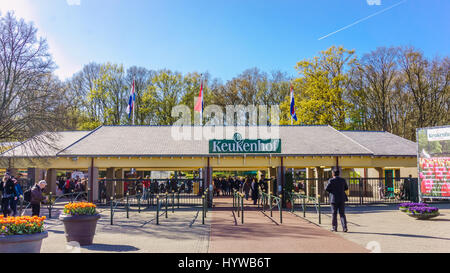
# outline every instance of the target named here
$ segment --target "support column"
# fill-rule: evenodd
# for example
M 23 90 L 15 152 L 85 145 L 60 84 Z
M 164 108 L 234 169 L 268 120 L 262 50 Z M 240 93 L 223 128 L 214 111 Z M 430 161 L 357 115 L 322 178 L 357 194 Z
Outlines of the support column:
M 106 192 L 107 200 L 114 196 L 114 190 L 115 190 L 114 186 L 114 182 L 107 181 L 106 184 Z M 106 179 L 114 179 L 115 177 L 115 168 L 107 168 L 106 173 Z
M 57 176 L 56 169 L 48 169 L 46 173 L 46 175 L 45 179 L 47 183 L 45 190 L 46 193 L 52 192 L 52 194 L 56 195 L 56 180 Z
M 323 202 L 324 198 L 323 196 L 324 194 L 324 171 L 322 168 L 318 167 L 316 167 L 316 172 L 315 170 L 316 176 L 316 196 L 320 195 L 320 202 Z
M 89 200 L 91 200 L 91 202 L 96 202 L 98 201 L 99 193 L 98 174 L 98 168 L 94 167 L 89 167 L 88 171 L 89 183 L 88 187 L 90 188 L 90 193 Z
M 40 180 L 44 179 L 45 171 L 41 169 L 37 168 L 28 168 L 27 171 L 27 178 L 30 179 L 31 183 L 31 185 L 33 185 L 40 181 Z
M 115 189 L 116 195 L 116 197 L 121 198 L 124 196 L 124 182 L 117 181 Z M 117 169 L 115 172 L 115 178 L 118 179 L 123 179 L 124 177 L 124 169 Z
M 313 184 L 313 179 L 315 178 L 314 169 L 312 168 L 306 168 L 306 176 L 307 180 L 306 187 L 306 194 L 307 196 L 311 196 L 312 192 Z
M 375 167 L 377 168 L 373 168 L 378 172 L 378 176 L 381 180 L 384 176 L 384 172 L 383 168 L 379 167 Z
M 212 168 L 210 167 L 204 167 L 206 168 L 202 168 L 203 174 L 202 173 L 202 178 L 203 180 L 201 189 L 205 190 L 210 188 L 210 184 L 212 187 Z
M 277 169 L 272 167 L 268 169 L 269 175 L 270 180 L 268 184 L 268 192 L 269 194 L 273 194 L 274 192 L 274 187 L 273 182 L 277 177 Z
M 283 165 L 283 158 L 281 158 L 281 166 L 277 167 L 277 188 L 276 195 L 282 194 L 285 180 L 285 168 Z

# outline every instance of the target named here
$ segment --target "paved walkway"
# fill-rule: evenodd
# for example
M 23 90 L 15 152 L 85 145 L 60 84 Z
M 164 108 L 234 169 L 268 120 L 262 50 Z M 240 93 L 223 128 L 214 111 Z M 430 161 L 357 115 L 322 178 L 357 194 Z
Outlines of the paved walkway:
M 349 232 L 345 233 L 339 232 L 338 235 L 346 239 L 365 247 L 368 247 L 375 252 L 390 253 L 412 253 L 439 252 L 450 253 L 450 204 L 432 204 L 440 209 L 440 216 L 429 220 L 417 220 L 399 211 L 397 205 L 348 206 L 346 210 Z M 328 228 L 331 223 L 331 212 L 329 207 L 323 207 L 322 228 Z M 307 218 L 313 222 L 318 223 L 317 215 L 312 211 L 307 213 Z M 298 215 L 303 215 L 299 211 Z
M 414 219 L 397 210 L 397 205 L 359 206 L 346 207 L 349 233 L 338 232 L 334 233 L 329 231 L 331 222 L 330 207 L 322 206 L 322 225 L 318 225 L 318 217 L 313 207 L 308 210 L 304 219 L 300 209 L 294 213 L 283 211 L 283 223 L 280 225 L 278 211 L 274 209 L 272 218 L 269 211 L 263 212 L 248 201 L 245 202 L 244 225 L 241 224 L 241 218 L 231 210 L 232 198 L 219 197 L 214 200 L 215 206 L 208 214 L 205 225 L 201 224 L 201 210 L 194 208 L 176 209 L 174 214 L 169 210 L 167 220 L 161 211 L 160 225 L 155 225 L 155 211 L 145 210 L 139 213 L 135 210 L 131 212 L 128 220 L 125 212 L 115 212 L 114 225 L 110 225 L 109 208 L 100 209 L 102 217 L 98 223 L 97 230 L 93 245 L 79 248 L 68 246 L 65 238 L 63 225 L 58 219 L 62 206 L 53 211 L 53 217 L 45 221 L 50 236 L 43 241 L 42 252 L 146 252 L 153 253 L 157 252 L 220 253 L 236 252 L 253 253 L 318 252 L 369 252 L 366 247 L 376 252 L 412 252 L 416 253 L 429 252 L 450 252 L 450 204 L 435 205 L 440 208 L 441 215 L 433 220 L 422 221 Z M 43 206 L 41 213 L 48 216 L 48 211 Z
M 274 211 L 272 217 L 270 217 L 270 212 L 263 213 L 248 201 L 245 202 L 244 225 L 241 224 L 241 219 L 237 217 L 237 213 L 233 212 L 230 208 L 232 205 L 232 198 L 219 198 L 214 199 L 215 206 L 210 214 L 211 228 L 209 252 L 224 253 L 228 252 L 237 253 L 256 253 L 317 252 L 369 252 L 365 248 L 338 235 L 322 228 L 290 213 L 283 213 L 283 223 L 279 224 L 279 213 Z
M 127 220 L 125 212 L 117 212 L 114 216 L 114 225 L 110 225 L 110 221 L 109 210 L 104 210 L 100 209 L 102 218 L 99 220 L 93 245 L 74 248 L 67 244 L 64 232 L 64 227 L 62 223 L 57 217 L 61 211 L 56 211 L 52 213 L 52 219 L 45 220 L 49 236 L 43 242 L 41 252 L 61 253 L 66 252 L 79 252 L 83 253 L 96 252 L 134 252 L 157 253 L 185 252 L 190 253 L 204 253 L 208 251 L 209 228 L 209 224 L 206 220 L 206 225 L 202 225 L 201 211 L 197 209 L 188 208 L 190 209 L 178 209 L 173 213 L 169 211 L 167 219 L 161 212 L 160 221 L 160 225 L 155 225 L 155 211 L 143 211 L 139 213 L 135 211 L 130 212 L 130 218 Z M 48 215 L 44 210 L 42 215 Z

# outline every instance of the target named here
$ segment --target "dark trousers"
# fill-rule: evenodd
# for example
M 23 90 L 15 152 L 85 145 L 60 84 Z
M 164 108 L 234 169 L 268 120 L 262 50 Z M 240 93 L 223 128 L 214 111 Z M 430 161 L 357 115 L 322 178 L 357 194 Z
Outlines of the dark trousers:
M 31 204 L 32 210 L 32 216 L 39 216 L 40 214 L 40 204 Z
M 13 216 L 16 216 L 17 212 L 17 204 L 19 200 L 19 199 L 14 200 L 14 198 L 12 198 L 11 203 L 11 207 Z
M 13 198 L 2 198 L 2 210 L 4 217 L 8 217 L 11 212 L 11 209 L 10 209 Z
M 252 193 L 252 197 L 253 203 L 255 206 L 257 203 L 258 198 L 258 194 Z
M 337 216 L 339 210 L 339 212 L 340 218 L 342 226 L 345 230 L 347 227 L 347 223 L 345 213 L 345 202 L 340 202 L 342 203 L 333 203 L 331 204 L 332 214 L 332 223 L 333 229 L 337 229 Z

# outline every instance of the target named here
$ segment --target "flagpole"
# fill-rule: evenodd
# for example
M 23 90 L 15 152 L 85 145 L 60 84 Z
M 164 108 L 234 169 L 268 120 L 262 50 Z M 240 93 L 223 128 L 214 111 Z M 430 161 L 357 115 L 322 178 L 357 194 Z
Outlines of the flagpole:
M 136 95 L 135 84 L 135 80 L 133 76 L 132 89 L 133 87 L 133 110 L 132 108 L 133 114 L 132 121 L 133 127 L 135 124 L 135 116 L 136 100 Z
M 204 96 L 203 85 L 202 87 L 203 81 L 203 75 L 202 73 L 200 78 L 201 90 L 202 94 L 201 92 L 202 107 L 201 105 L 202 108 L 200 114 L 200 126 L 203 126 L 203 105 L 204 99 L 203 101 Z
M 294 96 L 293 91 L 292 82 L 290 85 L 290 89 L 291 97 L 290 103 L 291 105 L 293 94 Z M 293 118 L 291 113 L 290 117 L 291 123 L 291 127 L 293 124 Z

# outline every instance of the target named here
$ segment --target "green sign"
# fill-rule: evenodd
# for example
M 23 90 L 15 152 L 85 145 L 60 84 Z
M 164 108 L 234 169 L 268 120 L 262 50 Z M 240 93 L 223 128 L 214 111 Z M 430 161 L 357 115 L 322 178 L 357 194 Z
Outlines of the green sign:
M 235 133 L 232 140 L 219 140 L 215 139 L 209 141 L 209 153 L 244 153 L 281 153 L 281 139 L 242 139 L 242 137 L 239 133 Z

